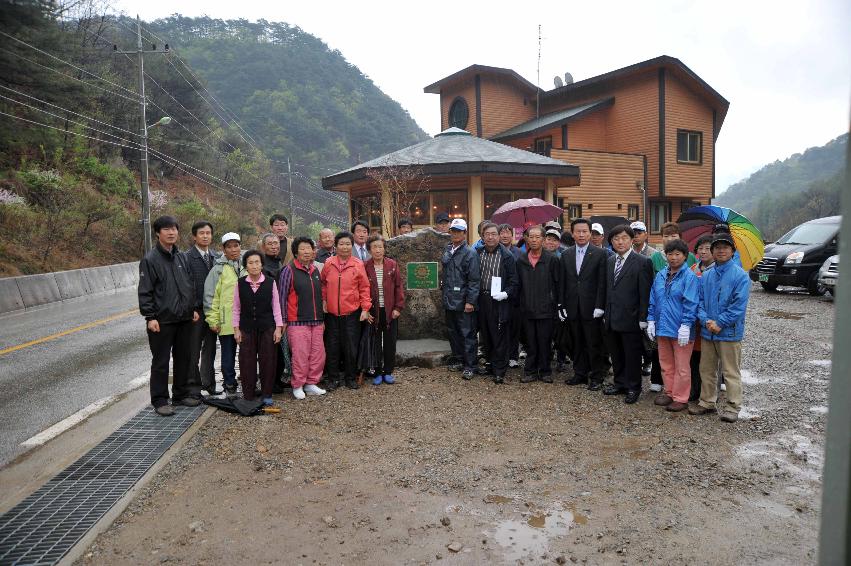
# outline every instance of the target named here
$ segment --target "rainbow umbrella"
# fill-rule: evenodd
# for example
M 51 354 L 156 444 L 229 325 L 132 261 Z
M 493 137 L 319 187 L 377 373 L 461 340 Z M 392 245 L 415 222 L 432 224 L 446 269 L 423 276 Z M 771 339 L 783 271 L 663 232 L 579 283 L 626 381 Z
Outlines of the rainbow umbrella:
M 677 221 L 680 227 L 682 237 L 692 250 L 696 242 L 701 236 L 712 233 L 716 226 L 720 224 L 726 225 L 733 238 L 744 270 L 749 270 L 761 260 L 764 254 L 764 243 L 759 229 L 746 217 L 731 209 L 724 207 L 712 205 L 706 205 L 692 208 L 681 214 Z

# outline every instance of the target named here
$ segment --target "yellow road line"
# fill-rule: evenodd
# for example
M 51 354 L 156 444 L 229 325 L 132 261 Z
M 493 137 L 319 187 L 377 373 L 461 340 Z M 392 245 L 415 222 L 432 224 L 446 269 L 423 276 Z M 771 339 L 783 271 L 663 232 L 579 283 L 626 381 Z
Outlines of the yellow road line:
M 138 309 L 133 309 L 109 317 L 84 324 L 47 336 L 40 338 L 21 344 L 0 350 L 0 356 L 28 347 L 46 342 L 52 340 L 80 331 L 95 327 L 139 313 Z

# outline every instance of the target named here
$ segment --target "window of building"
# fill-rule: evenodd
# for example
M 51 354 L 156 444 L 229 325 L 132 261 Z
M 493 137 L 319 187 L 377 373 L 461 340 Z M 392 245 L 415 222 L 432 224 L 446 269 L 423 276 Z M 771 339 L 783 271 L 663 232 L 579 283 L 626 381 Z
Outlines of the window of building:
M 693 131 L 677 130 L 677 160 L 680 163 L 697 164 L 702 164 L 702 133 Z
M 671 220 L 671 202 L 658 201 L 649 203 L 649 216 L 650 224 L 649 229 L 651 233 L 659 233 L 663 224 Z
M 462 129 L 466 129 L 469 118 L 469 109 L 466 100 L 461 97 L 457 97 L 452 103 L 449 110 L 448 119 L 448 123 L 450 127 L 454 127 Z
M 639 220 L 639 205 L 635 204 L 628 204 L 628 210 L 627 217 L 631 222 Z
M 417 200 L 412 203 L 407 212 L 407 216 L 412 222 L 415 227 L 418 227 L 431 225 L 431 218 L 429 212 L 429 195 L 425 194 L 418 197 Z
M 364 195 L 366 196 L 353 197 L 351 201 L 351 207 L 352 221 L 358 220 L 362 220 L 368 224 L 370 228 L 370 233 L 376 230 L 380 232 L 382 227 L 381 222 L 381 209 L 379 195 Z
M 535 139 L 534 146 L 534 152 L 541 155 L 550 156 L 551 151 L 552 147 L 552 136 L 547 136 L 549 137 L 544 137 Z
M 484 190 L 484 218 L 490 218 L 502 205 L 523 198 L 543 198 L 543 190 L 531 190 L 487 189 Z
M 567 212 L 567 217 L 565 223 L 562 225 L 567 225 L 574 219 L 582 217 L 582 205 L 577 203 L 569 203 L 566 208 Z
M 461 218 L 468 220 L 468 215 L 467 190 L 459 190 L 457 191 L 435 191 L 430 193 L 431 205 L 431 213 L 430 224 L 433 224 L 435 215 L 440 212 L 445 212 L 449 215 L 450 219 Z

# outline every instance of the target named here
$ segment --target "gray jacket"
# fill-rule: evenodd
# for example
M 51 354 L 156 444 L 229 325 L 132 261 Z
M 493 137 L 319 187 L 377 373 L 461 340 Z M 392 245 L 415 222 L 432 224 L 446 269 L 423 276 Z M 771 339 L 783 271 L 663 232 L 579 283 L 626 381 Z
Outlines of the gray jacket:
M 477 306 L 480 283 L 479 257 L 475 250 L 465 242 L 452 254 L 452 247 L 450 243 L 445 250 L 441 261 L 443 269 L 442 282 L 441 281 L 444 309 L 454 311 L 463 311 L 466 303 Z

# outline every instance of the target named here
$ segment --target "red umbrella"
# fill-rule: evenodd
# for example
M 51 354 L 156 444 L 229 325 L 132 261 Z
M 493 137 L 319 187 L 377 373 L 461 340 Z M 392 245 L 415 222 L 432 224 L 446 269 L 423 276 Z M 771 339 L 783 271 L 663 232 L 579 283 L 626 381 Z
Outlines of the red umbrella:
M 541 224 L 558 218 L 564 213 L 562 209 L 539 198 L 532 198 L 528 199 L 520 199 L 504 204 L 495 211 L 491 218 L 492 222 L 499 224 L 507 223 L 516 228 L 524 228 L 531 224 Z

